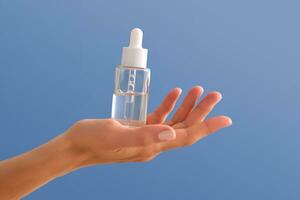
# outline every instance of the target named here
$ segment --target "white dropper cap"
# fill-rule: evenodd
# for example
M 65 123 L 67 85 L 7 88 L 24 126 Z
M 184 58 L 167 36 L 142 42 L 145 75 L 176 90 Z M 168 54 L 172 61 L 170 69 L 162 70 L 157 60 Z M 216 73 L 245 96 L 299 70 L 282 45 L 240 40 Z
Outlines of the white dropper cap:
M 121 63 L 121 66 L 133 67 L 146 68 L 147 66 L 147 56 L 148 50 L 143 48 L 142 47 L 143 34 L 142 30 L 138 28 L 134 28 L 131 32 L 130 38 L 130 42 L 128 47 L 123 47 Z

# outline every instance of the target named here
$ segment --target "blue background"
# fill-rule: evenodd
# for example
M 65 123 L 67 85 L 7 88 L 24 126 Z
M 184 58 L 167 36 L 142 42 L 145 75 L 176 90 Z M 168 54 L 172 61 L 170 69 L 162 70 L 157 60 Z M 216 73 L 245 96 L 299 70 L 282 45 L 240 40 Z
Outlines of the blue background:
M 120 63 L 121 47 L 127 46 L 130 30 L 136 26 L 144 30 L 144 46 L 149 49 L 149 66 L 152 70 L 150 105 L 149 111 L 153 110 L 172 87 L 181 86 L 185 92 L 196 83 L 202 85 L 206 91 L 217 90 L 223 92 L 223 101 L 212 114 L 227 114 L 233 118 L 234 125 L 201 141 L 190 148 L 180 149 L 163 154 L 150 163 L 124 164 L 98 166 L 82 169 L 52 182 L 30 195 L 25 199 L 175 199 L 299 199 L 300 169 L 300 130 L 299 126 L 300 112 L 300 96 L 299 92 L 300 80 L 300 50 L 299 1 L 254 0 L 250 1 L 229 0 L 145 1 L 119 1 L 71 0 L 32 1 L 0 0 L 0 159 L 5 159 L 29 150 L 49 140 L 65 130 L 76 121 L 83 118 L 110 118 L 111 101 L 115 66 Z

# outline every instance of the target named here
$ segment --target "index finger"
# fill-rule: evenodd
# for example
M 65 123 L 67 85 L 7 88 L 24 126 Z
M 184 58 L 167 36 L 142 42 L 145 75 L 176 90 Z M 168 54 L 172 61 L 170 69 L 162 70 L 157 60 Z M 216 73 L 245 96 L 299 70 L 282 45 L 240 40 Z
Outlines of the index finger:
M 162 123 L 166 118 L 170 112 L 171 112 L 175 105 L 182 91 L 180 88 L 175 88 L 171 90 L 164 99 L 160 106 L 156 108 L 156 110 L 152 113 L 148 115 L 147 120 L 147 124 L 149 124 Z

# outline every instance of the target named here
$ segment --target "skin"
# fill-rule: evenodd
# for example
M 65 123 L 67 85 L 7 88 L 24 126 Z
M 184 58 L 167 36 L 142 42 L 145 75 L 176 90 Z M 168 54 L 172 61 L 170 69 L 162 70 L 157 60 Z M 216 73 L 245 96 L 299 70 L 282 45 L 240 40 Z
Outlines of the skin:
M 29 194 L 49 181 L 83 167 L 99 164 L 117 163 L 124 162 L 145 162 L 151 160 L 162 152 L 175 148 L 189 146 L 208 135 L 233 124 L 230 118 L 226 116 L 218 116 L 206 119 L 207 116 L 222 97 L 219 92 L 211 92 L 196 105 L 197 101 L 203 93 L 203 88 L 199 86 L 195 86 L 189 91 L 181 105 L 170 121 L 165 121 L 168 115 L 174 107 L 181 93 L 181 88 L 175 88 L 169 92 L 159 107 L 152 113 L 148 115 L 147 121 L 147 125 L 140 127 L 128 127 L 123 125 L 117 121 L 110 119 L 87 119 L 78 121 L 64 133 L 50 141 L 30 151 L 10 159 L 6 160 L 0 162 L 0 199 L 19 199 Z

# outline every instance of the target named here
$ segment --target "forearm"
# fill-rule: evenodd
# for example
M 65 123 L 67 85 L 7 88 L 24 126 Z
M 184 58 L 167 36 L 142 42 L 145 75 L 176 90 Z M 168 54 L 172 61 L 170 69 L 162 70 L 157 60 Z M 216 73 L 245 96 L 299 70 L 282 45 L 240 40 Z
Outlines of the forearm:
M 65 135 L 62 135 L 55 138 L 49 142 L 31 151 L 15 157 L 11 159 L 0 162 L 0 199 L 17 199 L 26 195 L 55 178 L 79 168 L 86 158 L 84 154 L 76 152 L 71 142 L 67 139 Z

